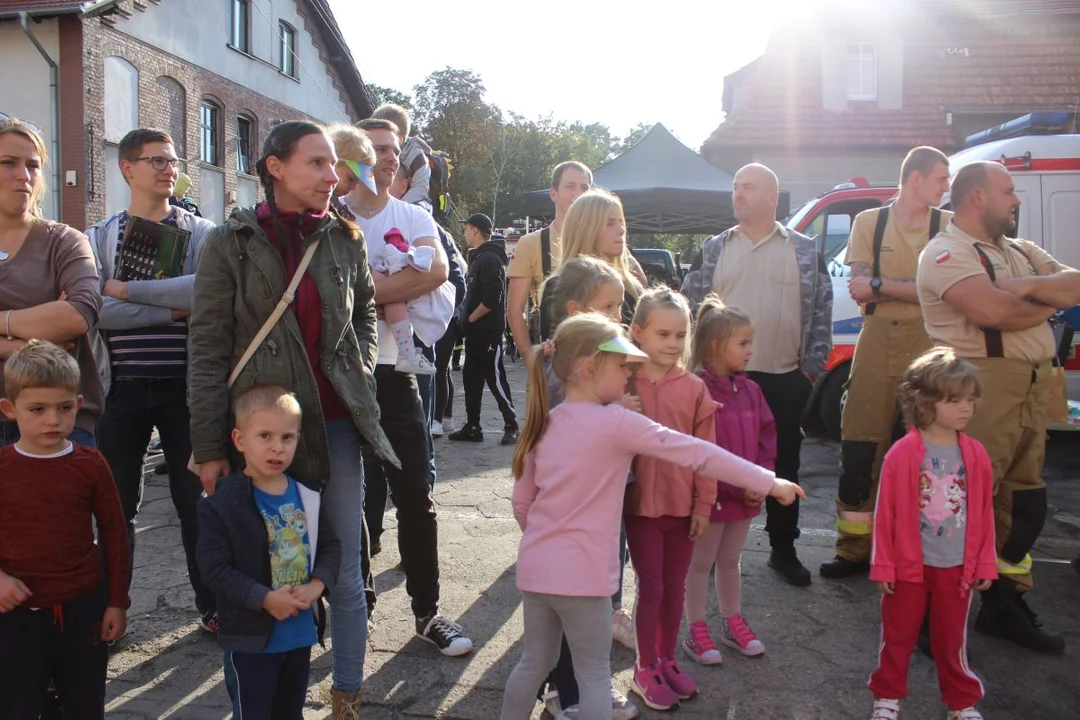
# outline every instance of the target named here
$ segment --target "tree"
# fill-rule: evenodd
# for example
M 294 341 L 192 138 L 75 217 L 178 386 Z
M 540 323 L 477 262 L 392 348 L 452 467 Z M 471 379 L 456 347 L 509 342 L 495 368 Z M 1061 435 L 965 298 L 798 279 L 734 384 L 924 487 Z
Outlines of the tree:
M 393 103 L 399 105 L 407 110 L 413 109 L 412 99 L 409 95 L 400 91 L 390 88 L 377 85 L 368 82 L 366 88 L 372 97 L 374 105 L 378 106 L 384 103 Z

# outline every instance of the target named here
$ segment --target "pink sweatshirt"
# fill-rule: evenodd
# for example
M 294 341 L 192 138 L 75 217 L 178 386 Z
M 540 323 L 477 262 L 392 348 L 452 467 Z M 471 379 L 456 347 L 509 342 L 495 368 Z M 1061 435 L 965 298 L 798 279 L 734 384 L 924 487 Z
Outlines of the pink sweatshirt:
M 642 456 L 634 465 L 634 482 L 627 487 L 626 514 L 654 518 L 663 516 L 686 517 L 697 515 L 709 517 L 717 496 L 716 480 L 696 472 L 682 463 Z M 640 369 L 634 377 L 632 389 L 641 399 L 643 414 L 663 426 L 710 442 L 716 440 L 715 419 L 716 404 L 712 399 L 704 382 L 694 374 L 675 366 L 660 381 L 654 382 Z
M 889 450 L 884 459 L 874 515 L 870 578 L 877 582 L 923 582 L 924 568 L 920 523 L 920 472 L 926 449 L 920 434 L 913 428 Z M 962 578 L 962 586 L 966 589 L 979 580 L 998 578 L 993 501 L 993 472 L 990 458 L 983 445 L 964 433 L 959 433 L 959 445 L 967 476 L 967 521 Z
M 619 574 L 619 537 L 627 473 L 635 455 L 654 457 L 693 467 L 694 471 L 715 479 L 723 477 L 728 483 L 767 494 L 773 488 L 774 474 L 731 454 L 711 443 L 677 433 L 619 405 L 602 405 L 585 402 L 565 402 L 552 410 L 549 426 L 533 451 L 526 458 L 524 475 L 515 482 L 512 500 L 514 515 L 523 531 L 517 563 L 517 587 L 522 591 L 580 597 L 605 597 L 616 592 Z

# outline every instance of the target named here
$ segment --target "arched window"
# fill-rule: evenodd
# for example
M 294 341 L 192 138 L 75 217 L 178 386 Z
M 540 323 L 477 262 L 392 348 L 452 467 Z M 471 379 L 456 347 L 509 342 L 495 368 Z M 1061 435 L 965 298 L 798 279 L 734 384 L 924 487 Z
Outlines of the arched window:
M 222 132 L 221 118 L 222 114 L 221 104 L 212 98 L 207 97 L 202 100 L 200 108 L 200 160 L 210 165 L 221 167 L 223 163 Z
M 174 79 L 168 76 L 158 76 L 155 81 L 160 88 L 163 95 L 168 119 L 165 130 L 172 136 L 177 155 L 182 158 L 186 158 L 186 92 L 182 85 Z
M 237 171 L 246 174 L 254 174 L 255 155 L 258 151 L 258 122 L 253 113 L 243 109 L 236 118 L 236 131 Z
M 139 127 L 139 82 L 137 69 L 124 58 L 116 56 L 104 57 L 104 139 L 108 142 L 118 142 L 130 131 Z

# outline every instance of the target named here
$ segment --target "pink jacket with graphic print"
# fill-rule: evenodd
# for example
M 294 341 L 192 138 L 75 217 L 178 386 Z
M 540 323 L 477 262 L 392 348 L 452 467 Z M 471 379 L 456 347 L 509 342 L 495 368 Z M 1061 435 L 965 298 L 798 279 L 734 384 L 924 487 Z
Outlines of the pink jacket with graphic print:
M 774 470 L 777 451 L 776 427 L 773 415 L 765 400 L 760 387 L 743 372 L 730 376 L 722 376 L 710 367 L 697 373 L 708 388 L 711 398 L 719 404 L 715 412 L 716 436 L 717 445 L 740 457 L 769 470 Z M 747 506 L 744 501 L 746 490 L 717 480 L 717 501 L 711 512 L 711 522 L 731 522 L 756 517 L 760 512 L 760 506 Z
M 888 451 L 883 462 L 873 526 L 870 580 L 878 582 L 899 582 L 919 583 L 925 580 L 921 534 L 920 487 L 919 479 L 926 448 L 921 436 L 916 429 L 912 429 Z M 967 478 L 967 519 L 963 568 L 961 586 L 966 590 L 979 580 L 997 578 L 992 463 L 983 445 L 963 432 L 957 434 Z

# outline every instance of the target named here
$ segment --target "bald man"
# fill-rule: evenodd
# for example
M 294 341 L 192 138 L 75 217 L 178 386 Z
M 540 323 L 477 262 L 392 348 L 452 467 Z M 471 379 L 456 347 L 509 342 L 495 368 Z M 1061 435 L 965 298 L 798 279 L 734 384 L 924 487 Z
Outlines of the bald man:
M 984 444 L 993 463 L 995 519 L 999 579 L 983 594 L 975 629 L 1042 653 L 1062 654 L 1065 639 L 1043 630 L 1022 596 L 1032 587 L 1030 550 L 1041 532 L 1047 511 L 1046 485 L 1041 477 L 1045 452 L 1046 410 L 1052 359 L 1058 351 L 1048 319 L 1058 311 L 1080 303 L 1080 272 L 1064 266 L 1031 241 L 1008 238 L 1016 229 L 1016 212 L 1020 205 L 1010 173 L 999 163 L 981 162 L 962 167 L 952 182 L 951 194 L 954 216 L 943 232 L 929 243 L 919 258 L 916 285 L 928 333 L 934 344 L 950 346 L 976 367 L 981 384 L 981 400 L 966 432 Z
M 776 421 L 777 443 L 776 475 L 797 483 L 802 439 L 801 420 L 815 377 L 822 371 L 831 348 L 832 287 L 823 259 L 812 238 L 789 230 L 775 220 L 780 186 L 776 175 L 768 167 L 754 163 L 741 168 L 735 176 L 732 200 L 738 225 L 706 241 L 682 288 L 694 311 L 708 293 L 716 293 L 726 303 L 743 309 L 754 325 L 754 352 L 748 368 L 750 377 L 760 386 Z M 799 537 L 797 502 L 786 508 L 770 498 L 767 502 L 767 529 L 772 550 L 768 564 L 791 584 L 801 586 L 811 583 L 811 575 L 798 558 L 793 542 Z

